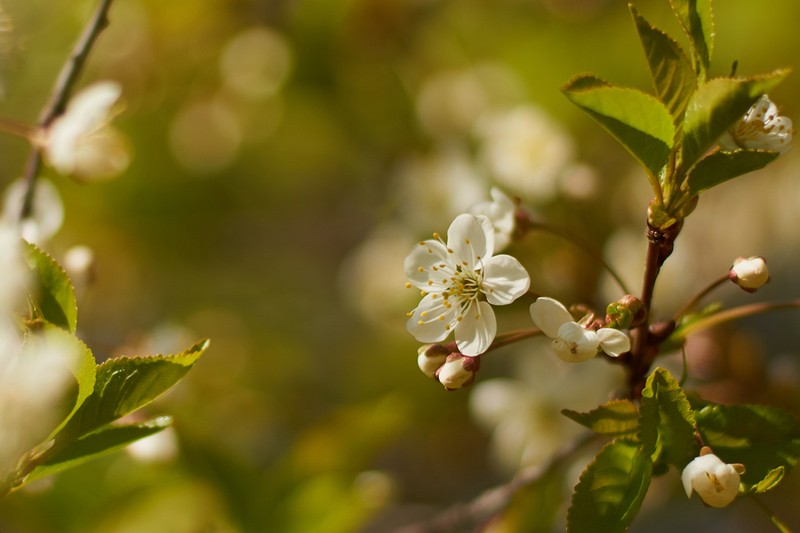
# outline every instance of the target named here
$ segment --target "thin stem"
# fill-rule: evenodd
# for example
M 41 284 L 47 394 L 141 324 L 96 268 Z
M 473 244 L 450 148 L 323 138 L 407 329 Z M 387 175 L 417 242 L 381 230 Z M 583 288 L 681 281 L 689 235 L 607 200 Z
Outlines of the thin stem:
M 777 529 L 783 533 L 791 533 L 791 528 L 778 518 L 774 512 L 764 503 L 762 499 L 755 494 L 750 494 L 750 496 L 755 503 L 769 516 L 771 522 L 775 525 Z
M 648 369 L 644 368 L 650 320 L 650 312 L 655 283 L 660 269 L 659 256 L 659 245 L 652 239 L 648 239 L 648 246 L 646 256 L 641 300 L 646 317 L 642 324 L 632 331 L 633 341 L 631 363 L 630 361 L 632 395 L 639 382 Z
M 566 232 L 552 226 L 538 222 L 531 222 L 530 229 L 537 229 L 548 232 L 569 242 L 581 249 L 589 256 L 601 265 L 612 277 L 618 285 L 624 294 L 631 294 L 631 292 L 617 272 L 606 262 L 601 253 L 576 237 Z
M 770 302 L 751 304 L 722 311 L 713 315 L 698 320 L 677 331 L 673 338 L 678 340 L 687 338 L 691 334 L 734 320 L 781 309 L 800 308 L 800 300 L 792 300 L 784 302 Z
M 94 13 L 60 72 L 49 100 L 40 113 L 38 124 L 40 128 L 45 128 L 64 111 L 70 94 L 82 71 L 90 51 L 100 34 L 109 25 L 108 12 L 113 0 L 100 0 Z M 36 180 L 41 163 L 41 156 L 38 147 L 34 146 L 29 155 L 25 170 L 25 179 L 27 186 L 20 215 L 21 221 L 30 216 Z
M 677 312 L 676 313 L 673 320 L 676 322 L 685 314 L 692 309 L 706 296 L 730 279 L 727 274 L 715 280 L 698 293 Z
M 0 131 L 31 141 L 32 142 L 35 131 L 33 127 L 4 118 L 0 118 Z
M 498 336 L 485 353 L 504 346 L 529 338 L 540 334 L 543 332 L 538 328 L 531 328 L 528 329 L 512 332 Z

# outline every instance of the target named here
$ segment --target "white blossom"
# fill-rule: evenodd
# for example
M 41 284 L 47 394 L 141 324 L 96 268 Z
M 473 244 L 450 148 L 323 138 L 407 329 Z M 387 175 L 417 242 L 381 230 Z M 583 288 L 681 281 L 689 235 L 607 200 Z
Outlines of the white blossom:
M 494 255 L 494 230 L 488 217 L 462 214 L 453 221 L 448 230 L 448 239 L 446 245 L 438 234 L 434 234 L 435 239 L 420 242 L 405 259 L 404 268 L 409 281 L 408 286 L 413 286 L 423 291 L 423 299 L 407 320 L 407 329 L 419 342 L 436 343 L 442 341 L 453 331 L 458 349 L 464 355 L 473 356 L 481 354 L 489 348 L 496 334 L 496 319 L 491 305 L 507 305 L 527 292 L 530 284 L 528 273 L 516 259 L 508 255 Z
M 99 82 L 84 89 L 72 98 L 65 112 L 53 121 L 42 134 L 38 142 L 44 150 L 44 154 L 49 163 L 60 173 L 72 176 L 77 179 L 90 181 L 110 179 L 124 171 L 130 163 L 130 154 L 127 144 L 119 132 L 111 126 L 110 122 L 114 116 L 113 107 L 121 95 L 121 87 L 116 82 Z
M 624 332 L 611 328 L 602 328 L 597 331 L 593 331 L 584 327 L 581 323 L 575 322 L 570 312 L 559 302 L 551 298 L 539 297 L 530 308 L 531 318 L 547 337 L 553 339 L 552 346 L 555 352 L 561 359 L 571 362 L 579 362 L 594 358 L 599 348 L 609 355 L 615 357 L 630 350 L 630 339 Z
M 687 497 L 691 497 L 692 491 L 696 492 L 707 505 L 717 508 L 721 508 L 730 504 L 737 496 L 740 480 L 740 475 L 744 470 L 741 465 L 733 465 L 725 463 L 711 452 L 709 448 L 704 447 L 700 456 L 691 461 L 683 470 L 681 478 Z
M 789 149 L 793 134 L 793 125 L 791 119 L 779 115 L 777 107 L 765 94 L 759 99 L 739 121 L 718 139 L 718 143 L 723 150 L 732 151 L 740 149 L 765 150 L 784 153 Z
M 497 187 L 493 187 L 490 191 L 492 201 L 484 201 L 474 204 L 468 208 L 467 212 L 474 215 L 482 215 L 487 217 L 491 222 L 495 231 L 495 250 L 498 251 L 503 249 L 510 244 L 515 227 L 515 216 L 516 206 L 513 200 Z
M 469 357 L 456 352 L 448 355 L 445 362 L 436 372 L 436 377 L 443 386 L 449 390 L 456 390 L 470 384 L 474 381 L 476 373 L 480 366 L 480 357 Z
M 420 369 L 425 375 L 431 378 L 436 378 L 436 373 L 445 362 L 450 352 L 441 345 L 436 344 L 434 345 L 423 345 L 418 350 L 418 357 L 417 361 Z
M 769 281 L 769 273 L 766 261 L 763 257 L 757 256 L 748 258 L 740 257 L 734 260 L 733 265 L 729 272 L 729 279 L 738 285 L 744 290 L 748 292 L 753 292 Z
M 20 218 L 24 200 L 28 185 L 24 179 L 16 180 L 10 184 L 5 193 L 3 203 L 2 219 L 9 227 L 17 227 L 17 234 L 30 242 L 39 244 L 48 240 L 60 230 L 64 220 L 64 208 L 58 190 L 50 181 L 39 177 L 36 182 L 29 215 L 24 218 Z

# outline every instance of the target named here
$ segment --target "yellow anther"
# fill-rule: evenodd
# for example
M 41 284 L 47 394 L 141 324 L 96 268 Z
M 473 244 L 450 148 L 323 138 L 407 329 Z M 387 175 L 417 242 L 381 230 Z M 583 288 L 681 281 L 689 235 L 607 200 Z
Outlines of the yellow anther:
M 470 244 L 470 240 L 469 239 L 465 239 L 465 243 L 469 245 Z
M 419 327 L 420 326 L 424 325 L 424 321 L 420 320 L 418 322 Z
M 443 321 L 445 319 L 444 315 L 440 315 L 438 318 L 438 320 Z
M 420 295 L 423 297 L 425 297 L 427 294 L 427 292 L 425 291 L 420 291 Z
M 427 283 L 429 286 L 433 285 L 433 281 L 432 280 L 428 280 Z
M 411 311 L 410 311 L 406 313 L 406 316 L 410 317 L 413 316 L 413 312 Z
M 421 246 L 425 246 L 426 245 L 425 241 L 419 241 L 419 245 Z
M 436 232 L 434 232 L 433 235 L 434 238 L 438 240 L 440 239 L 440 234 L 439 234 Z
M 458 322 L 462 321 L 463 317 L 464 316 L 459 315 L 457 318 L 457 321 L 460 321 Z
M 409 282 L 406 282 L 405 284 L 405 288 L 411 288 L 412 286 L 413 285 Z
M 426 317 L 427 315 L 427 311 L 422 311 L 420 314 L 421 317 Z
M 423 266 L 419 266 L 418 268 L 418 272 L 422 273 L 423 271 L 424 273 L 424 268 Z
M 447 252 L 451 254 L 455 252 L 450 248 L 447 248 Z

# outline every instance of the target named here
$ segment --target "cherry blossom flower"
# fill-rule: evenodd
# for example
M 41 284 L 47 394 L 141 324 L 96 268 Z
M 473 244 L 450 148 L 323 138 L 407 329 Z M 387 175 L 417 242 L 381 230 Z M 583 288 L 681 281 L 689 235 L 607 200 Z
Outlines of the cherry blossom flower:
M 691 461 L 683 470 L 681 478 L 687 497 L 691 498 L 692 492 L 696 492 L 707 505 L 717 508 L 721 508 L 730 504 L 737 496 L 740 480 L 740 474 L 744 472 L 744 467 L 738 463 L 734 465 L 725 463 L 711 452 L 710 448 L 705 447 L 700 451 L 700 456 Z
M 586 328 L 584 324 L 575 322 L 569 311 L 559 302 L 553 299 L 545 297 L 539 297 L 531 306 L 530 310 L 533 321 L 547 337 L 553 339 L 552 346 L 557 355 L 563 360 L 571 362 L 579 362 L 594 358 L 599 348 L 610 356 L 615 357 L 630 350 L 630 339 L 624 332 L 611 328 L 604 328 L 594 331 Z
M 740 257 L 735 260 L 729 272 L 729 279 L 748 292 L 753 292 L 769 281 L 769 273 L 765 258 L 758 256 L 748 258 Z
M 43 178 L 39 178 L 34 189 L 30 213 L 25 218 L 21 218 L 21 213 L 28 186 L 25 179 L 18 179 L 11 183 L 4 193 L 2 218 L 5 223 L 12 227 L 16 227 L 19 235 L 29 242 L 41 244 L 53 237 L 61 229 L 64 219 L 64 209 L 60 194 L 55 186 L 50 181 Z
M 456 390 L 471 384 L 475 379 L 475 375 L 480 367 L 480 356 L 465 356 L 459 353 L 455 352 L 448 355 L 444 364 L 436 371 L 435 376 L 444 387 L 448 390 Z
M 510 244 L 515 226 L 515 216 L 516 206 L 513 200 L 497 187 L 494 187 L 489 191 L 493 201 L 485 201 L 474 204 L 468 208 L 467 212 L 474 215 L 482 215 L 487 217 L 491 222 L 495 231 L 495 251 L 502 250 Z
M 73 97 L 64 113 L 56 119 L 52 123 L 41 135 L 38 144 L 43 148 L 46 159 L 60 173 L 72 176 L 77 179 L 90 181 L 110 179 L 124 171 L 130 163 L 130 153 L 127 145 L 120 133 L 109 125 L 114 115 L 112 108 L 121 95 L 121 87 L 115 82 L 106 81 L 97 83 L 86 88 Z
M 785 153 L 789 149 L 793 134 L 793 127 L 792 122 L 789 118 L 779 115 L 777 106 L 764 94 L 738 122 L 718 139 L 718 143 L 723 150 L 732 151 L 740 149 L 763 150 Z
M 435 239 L 420 242 L 405 259 L 404 268 L 409 281 L 408 287 L 413 286 L 423 291 L 423 299 L 414 311 L 409 314 L 407 329 L 419 342 L 436 344 L 444 339 L 453 331 L 458 351 L 464 355 L 475 356 L 487 351 L 496 334 L 496 320 L 492 305 L 506 305 L 526 293 L 530 285 L 528 273 L 516 259 L 508 255 L 494 255 L 494 228 L 487 217 L 463 214 L 455 218 L 448 230 L 446 245 L 438 234 L 434 234 Z

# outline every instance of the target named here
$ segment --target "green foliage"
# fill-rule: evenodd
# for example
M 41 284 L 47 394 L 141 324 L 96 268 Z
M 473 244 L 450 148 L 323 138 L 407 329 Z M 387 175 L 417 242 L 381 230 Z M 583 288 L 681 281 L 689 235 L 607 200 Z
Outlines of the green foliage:
M 664 369 L 656 368 L 649 377 L 642 394 L 639 438 L 645 451 L 651 454 L 653 460 L 660 459 L 681 469 L 696 456 L 698 448 L 694 435 L 694 415 L 690 405 L 682 389 L 676 380 Z
M 34 311 L 34 318 L 39 318 L 64 329 L 74 334 L 77 326 L 77 304 L 73 286 L 63 268 L 48 254 L 32 244 L 25 242 L 26 258 L 38 283 L 31 298 Z
M 694 63 L 699 76 L 703 79 L 708 71 L 713 50 L 713 39 L 714 33 L 711 0 L 670 0 L 671 6 L 692 45 Z
M 592 76 L 584 75 L 570 81 L 562 90 L 568 98 L 598 121 L 633 155 L 646 170 L 656 198 L 650 207 L 648 221 L 652 227 L 665 230 L 688 216 L 693 209 L 697 195 L 725 181 L 763 167 L 777 157 L 767 152 L 747 151 L 725 154 L 713 151 L 721 135 L 738 121 L 758 99 L 786 76 L 784 69 L 760 76 L 707 79 L 713 48 L 713 19 L 710 0 L 670 0 L 671 8 L 690 41 L 691 59 L 673 37 L 651 25 L 633 6 L 628 5 L 647 60 L 655 91 L 655 98 L 633 89 L 617 87 Z
M 184 376 L 208 346 L 208 341 L 201 341 L 185 351 L 175 355 L 142 357 L 135 358 L 121 357 L 108 360 L 98 366 L 94 390 L 92 394 L 76 413 L 71 417 L 65 427 L 56 437 L 56 442 L 69 441 L 82 436 L 146 405 L 168 390 Z
M 639 408 L 629 400 L 614 400 L 602 405 L 587 413 L 581 413 L 567 409 L 562 410 L 562 414 L 599 434 L 615 437 L 635 437 L 639 423 Z
M 758 150 L 738 150 L 734 152 L 716 151 L 698 162 L 691 171 L 687 181 L 689 194 L 694 196 L 737 176 L 762 168 L 777 158 L 780 153 Z
M 575 78 L 561 89 L 567 98 L 587 112 L 605 128 L 646 168 L 651 177 L 658 176 L 665 164 L 672 148 L 675 131 L 670 113 L 664 105 L 652 96 L 635 89 L 616 87 L 594 76 L 583 75 Z
M 749 493 L 757 493 L 755 494 L 766 492 L 776 487 L 784 477 L 785 471 L 785 467 L 781 466 L 772 470 L 760 481 L 749 489 Z
M 697 77 L 690 61 L 679 44 L 666 34 L 650 25 L 635 9 L 633 5 L 629 5 L 641 41 L 644 49 L 658 99 L 666 106 L 673 118 L 676 127 L 680 126 L 687 104 L 697 86 Z
M 788 472 L 800 460 L 800 422 L 792 415 L 776 408 L 761 405 L 727 406 L 711 404 L 696 412 L 697 427 L 706 445 L 712 448 L 715 454 L 727 463 L 743 463 L 747 469 L 741 479 L 747 484 L 759 484 L 776 468 L 783 467 Z
M 113 451 L 142 438 L 152 435 L 168 427 L 171 423 L 171 417 L 161 416 L 143 423 L 124 425 L 110 425 L 102 428 L 79 439 L 72 441 L 60 448 L 57 453 L 47 454 L 45 460 L 32 471 L 27 481 L 30 481 L 74 467 Z
M 602 531 L 611 533 L 625 531 L 637 514 L 648 488 L 651 479 L 652 463 L 648 454 L 644 453 L 640 445 L 632 441 L 620 439 L 606 445 L 582 474 L 574 492 L 567 518 L 569 531 L 573 533 Z

